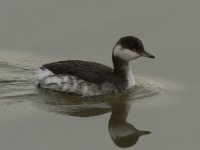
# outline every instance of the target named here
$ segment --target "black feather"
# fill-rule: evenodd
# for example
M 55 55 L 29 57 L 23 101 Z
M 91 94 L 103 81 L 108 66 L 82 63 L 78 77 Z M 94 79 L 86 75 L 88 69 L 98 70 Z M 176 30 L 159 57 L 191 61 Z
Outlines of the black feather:
M 94 62 L 87 61 L 73 60 L 69 60 L 65 61 L 61 61 L 47 64 L 43 65 L 43 67 L 48 69 L 55 74 L 66 74 L 70 75 L 75 76 L 86 81 L 94 83 L 100 83 L 111 80 L 113 75 L 113 69 L 104 65 Z

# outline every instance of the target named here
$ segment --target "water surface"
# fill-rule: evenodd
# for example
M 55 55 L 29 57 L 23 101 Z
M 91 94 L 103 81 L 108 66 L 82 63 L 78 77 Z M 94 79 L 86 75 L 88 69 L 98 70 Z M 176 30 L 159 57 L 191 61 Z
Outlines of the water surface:
M 137 79 L 137 85 L 131 89 L 122 93 L 117 94 L 113 95 L 104 96 L 88 97 L 81 97 L 44 89 L 37 88 L 37 80 L 35 79 L 35 75 L 37 70 L 30 60 L 23 60 L 22 58 L 17 61 L 16 56 L 13 64 L 9 61 L 5 59 L 0 62 L 1 72 L 0 70 L 1 77 L 0 84 L 1 82 L 0 95 L 0 106 L 4 108 L 6 106 L 14 111 L 18 112 L 25 109 L 26 111 L 30 112 L 30 110 L 39 112 L 42 114 L 45 112 L 68 116 L 71 116 L 80 118 L 85 118 L 94 117 L 106 114 L 111 113 L 110 119 L 107 120 L 108 127 L 104 129 L 108 132 L 108 133 L 114 144 L 119 147 L 124 148 L 130 147 L 135 145 L 138 141 L 141 136 L 151 134 L 151 131 L 138 130 L 133 124 L 128 122 L 127 119 L 131 107 L 133 102 L 139 99 L 156 95 L 161 91 L 160 87 L 158 85 L 141 80 Z M 77 127 L 73 128 L 72 126 L 71 130 L 77 131 Z M 37 61 L 35 65 L 40 63 Z M 91 124 L 95 125 L 95 122 Z M 81 119 L 80 120 L 79 120 L 81 125 Z
M 200 132 L 199 107 L 200 71 L 198 67 L 200 54 L 199 49 L 200 30 L 199 11 L 200 2 L 195 0 L 188 1 L 184 0 L 154 0 L 150 2 L 144 1 L 120 1 L 104 0 L 97 2 L 87 0 L 83 2 L 77 1 L 57 1 L 37 0 L 33 1 L 21 0 L 1 0 L 0 5 L 0 17 L 1 21 L 0 32 L 0 136 L 0 150 L 25 150 L 40 149 L 44 150 L 67 149 L 75 150 L 92 149 L 100 150 L 105 149 L 121 149 L 118 147 L 129 147 L 128 149 L 182 150 L 199 149 L 199 136 Z M 155 55 L 155 60 L 142 58 L 131 63 L 132 70 L 137 80 L 137 86 L 130 92 L 115 96 L 82 99 L 53 92 L 38 90 L 35 85 L 34 73 L 37 68 L 44 63 L 60 60 L 75 59 L 89 60 L 112 66 L 111 51 L 116 40 L 125 35 L 133 35 L 141 38 L 147 51 Z

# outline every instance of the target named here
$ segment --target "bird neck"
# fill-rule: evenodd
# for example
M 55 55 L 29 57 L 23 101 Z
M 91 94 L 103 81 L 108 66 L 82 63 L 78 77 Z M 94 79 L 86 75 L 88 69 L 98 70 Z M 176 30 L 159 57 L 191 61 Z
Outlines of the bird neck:
M 135 81 L 133 76 L 132 73 L 131 69 L 129 65 L 129 61 L 125 60 L 122 59 L 118 57 L 113 55 L 112 57 L 114 70 L 113 72 L 115 73 L 113 74 L 121 78 L 122 81 L 126 82 L 128 87 L 131 87 L 135 85 Z

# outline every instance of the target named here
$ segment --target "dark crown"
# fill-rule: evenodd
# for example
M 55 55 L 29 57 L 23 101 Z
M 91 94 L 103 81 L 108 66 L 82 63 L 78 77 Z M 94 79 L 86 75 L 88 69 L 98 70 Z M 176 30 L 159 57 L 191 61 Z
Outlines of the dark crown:
M 140 52 L 140 53 L 144 52 L 144 48 L 143 44 L 140 39 L 136 38 L 138 37 L 130 36 L 126 36 L 121 38 L 120 38 L 118 42 L 117 41 L 117 45 L 121 45 L 123 47 L 121 48 L 132 50 L 134 49 Z

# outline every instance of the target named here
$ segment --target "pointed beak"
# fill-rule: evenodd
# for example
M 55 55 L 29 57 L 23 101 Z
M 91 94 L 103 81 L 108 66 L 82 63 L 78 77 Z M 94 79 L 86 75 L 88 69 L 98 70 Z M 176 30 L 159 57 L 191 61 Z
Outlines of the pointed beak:
M 145 135 L 151 134 L 153 132 L 147 131 L 141 131 L 139 130 L 138 132 L 140 136 Z
M 140 54 L 142 55 L 140 56 L 151 58 L 155 58 L 155 56 L 149 53 L 145 52 Z

